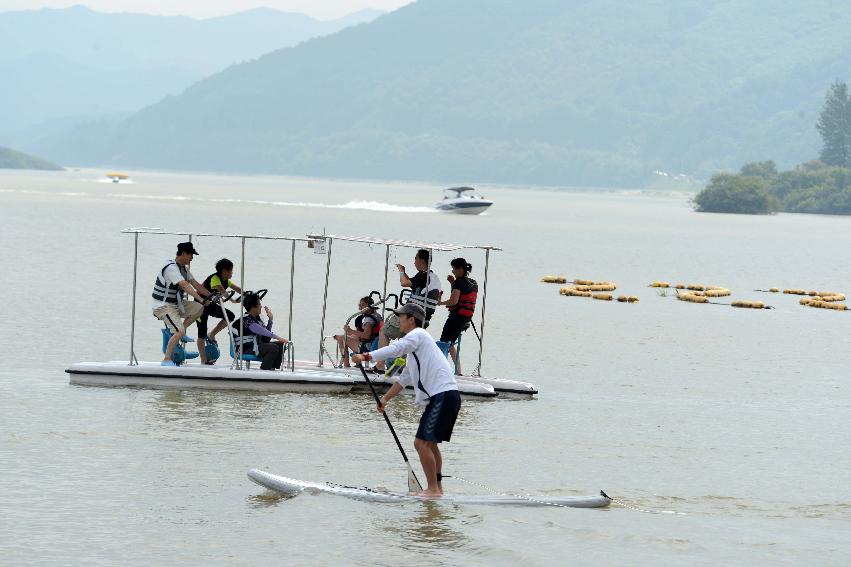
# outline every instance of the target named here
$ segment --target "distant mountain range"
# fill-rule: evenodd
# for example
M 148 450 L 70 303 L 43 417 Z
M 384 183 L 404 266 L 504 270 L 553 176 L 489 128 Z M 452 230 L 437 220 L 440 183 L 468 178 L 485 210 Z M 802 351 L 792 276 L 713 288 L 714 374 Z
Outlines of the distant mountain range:
M 0 169 L 23 169 L 46 170 L 62 170 L 63 168 L 57 165 L 42 159 L 4 147 L 0 147 Z
M 773 158 L 781 168 L 817 156 L 820 141 L 813 126 L 829 84 L 851 73 L 851 10 L 832 0 L 778 3 L 770 0 L 420 0 L 371 22 L 232 66 L 126 118 L 78 127 L 73 135 L 37 145 L 40 153 L 64 163 L 243 172 L 269 172 L 306 175 L 568 185 L 636 186 L 646 182 L 656 169 L 705 177 L 720 169 L 736 169 L 744 162 Z
M 368 9 L 333 21 L 319 21 L 304 15 L 265 9 L 256 9 L 228 16 L 204 20 L 125 13 L 99 13 L 81 6 L 64 9 L 46 9 L 0 13 L 0 75 L 3 79 L 0 91 L 0 142 L 29 141 L 44 135 L 54 134 L 83 117 L 100 117 L 136 111 L 169 95 L 177 94 L 193 83 L 232 64 L 252 59 L 279 48 L 295 45 L 310 38 L 333 33 L 348 26 L 372 20 L 383 12 Z

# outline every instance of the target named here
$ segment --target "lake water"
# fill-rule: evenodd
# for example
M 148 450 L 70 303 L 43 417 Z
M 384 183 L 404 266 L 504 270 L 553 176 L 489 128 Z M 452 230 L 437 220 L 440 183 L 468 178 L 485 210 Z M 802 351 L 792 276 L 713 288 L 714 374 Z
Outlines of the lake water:
M 773 286 L 850 292 L 845 254 L 851 245 L 851 218 L 793 215 L 759 217 L 692 213 L 685 197 L 484 187 L 496 203 L 488 214 L 473 218 L 429 212 L 441 189 L 433 185 L 131 172 L 133 184 L 102 183 L 100 171 L 0 172 L 0 255 L 7 279 L 0 339 L 4 355 L 0 383 L 0 563 L 11 565 L 441 565 L 676 565 L 841 565 L 851 561 L 851 459 L 848 440 L 851 400 L 848 374 L 850 314 L 801 307 L 794 296 L 753 292 Z M 197 232 L 302 235 L 313 231 L 501 246 L 491 257 L 483 374 L 527 379 L 540 388 L 538 399 L 465 402 L 452 442 L 444 447 L 445 471 L 511 494 L 591 494 L 603 490 L 637 507 L 679 514 L 643 513 L 617 506 L 602 510 L 459 507 L 426 504 L 380 505 L 306 494 L 287 500 L 268 495 L 244 476 L 253 466 L 295 478 L 404 489 L 405 470 L 393 441 L 368 397 L 72 387 L 63 369 L 73 361 L 126 359 L 129 349 L 133 238 L 118 231 L 131 225 Z M 328 325 L 341 325 L 362 295 L 383 286 L 384 248 L 335 242 Z M 316 357 L 325 259 L 300 246 L 297 251 L 293 334 L 300 358 Z M 290 247 L 276 242 L 248 243 L 245 276 L 247 288 L 270 288 L 266 301 L 285 323 L 289 293 Z M 149 315 L 149 286 L 178 238 L 141 237 L 136 351 L 141 359 L 158 360 L 159 323 Z M 735 299 L 762 299 L 776 309 L 757 311 L 681 303 L 646 286 L 657 280 L 729 286 Z M 615 281 L 620 293 L 639 295 L 638 305 L 561 297 L 556 286 L 538 283 L 544 274 Z M 238 242 L 200 237 L 192 272 L 203 279 L 222 255 L 239 260 Z M 403 398 L 388 412 L 411 454 L 418 410 Z M 413 250 L 393 249 L 390 260 L 412 267 Z M 437 254 L 434 266 L 443 277 L 454 254 Z M 484 255 L 466 254 L 481 284 Z M 449 492 L 482 492 L 460 482 L 447 480 Z

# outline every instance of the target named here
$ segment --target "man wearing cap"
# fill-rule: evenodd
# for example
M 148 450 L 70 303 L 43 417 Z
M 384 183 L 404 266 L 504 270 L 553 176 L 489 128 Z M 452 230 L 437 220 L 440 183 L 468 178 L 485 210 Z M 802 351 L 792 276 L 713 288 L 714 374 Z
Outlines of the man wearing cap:
M 168 343 L 162 365 L 167 366 L 176 366 L 171 357 L 177 344 L 185 334 L 186 327 L 199 318 L 203 311 L 202 300 L 211 294 L 193 277 L 188 268 L 194 256 L 198 254 L 191 242 L 178 243 L 175 259 L 167 262 L 157 275 L 152 295 L 153 299 L 152 307 L 154 316 L 163 321 L 173 334 Z M 185 301 L 186 293 L 195 298 L 198 302 Z M 203 349 L 200 354 L 203 363 Z
M 408 303 L 393 312 L 399 317 L 399 327 L 404 336 L 392 344 L 372 352 L 354 355 L 352 359 L 357 364 L 373 359 L 384 360 L 406 355 L 405 369 L 396 382 L 380 400 L 377 410 L 383 412 L 387 403 L 402 391 L 406 385 L 415 389 L 415 404 L 426 407 L 421 417 L 414 444 L 420 459 L 427 482 L 427 488 L 417 495 L 436 497 L 442 496 L 442 459 L 438 444 L 449 440 L 459 411 L 461 402 L 454 374 L 447 360 L 429 333 L 422 328 L 426 317 L 425 309 L 413 303 Z

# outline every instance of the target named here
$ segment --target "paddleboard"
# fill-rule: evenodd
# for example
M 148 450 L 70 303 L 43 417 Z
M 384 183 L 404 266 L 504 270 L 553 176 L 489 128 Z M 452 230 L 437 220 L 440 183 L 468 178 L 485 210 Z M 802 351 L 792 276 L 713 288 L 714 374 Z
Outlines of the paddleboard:
M 382 503 L 428 501 L 467 505 L 551 506 L 585 508 L 607 507 L 611 501 L 608 497 L 602 495 L 582 496 L 534 496 L 486 495 L 459 495 L 451 494 L 438 498 L 423 497 L 402 493 L 345 486 L 332 483 L 321 483 L 298 480 L 277 475 L 256 469 L 248 471 L 249 479 L 261 486 L 271 490 L 294 496 L 302 492 L 321 493 L 343 496 L 352 499 Z

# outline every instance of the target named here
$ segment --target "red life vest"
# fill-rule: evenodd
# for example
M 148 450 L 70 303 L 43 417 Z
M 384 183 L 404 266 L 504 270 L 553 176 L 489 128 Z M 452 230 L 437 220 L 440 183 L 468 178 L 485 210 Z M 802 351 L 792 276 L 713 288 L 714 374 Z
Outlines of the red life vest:
M 478 286 L 475 280 L 468 277 L 463 278 L 469 283 L 469 291 L 460 295 L 457 303 L 452 306 L 448 306 L 449 311 L 462 317 L 469 318 L 473 317 L 478 291 Z

